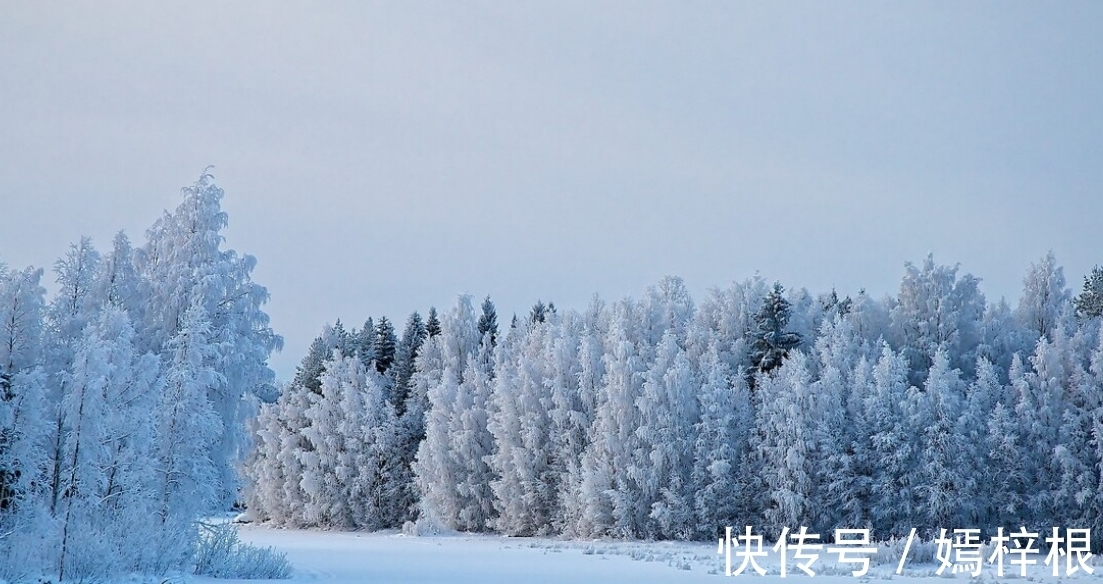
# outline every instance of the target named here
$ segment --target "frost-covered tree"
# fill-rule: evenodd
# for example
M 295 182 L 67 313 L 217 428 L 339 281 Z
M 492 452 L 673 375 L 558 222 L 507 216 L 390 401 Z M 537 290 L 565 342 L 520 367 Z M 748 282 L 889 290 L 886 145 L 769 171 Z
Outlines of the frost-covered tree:
M 131 323 L 142 322 L 149 307 L 148 302 L 141 296 L 142 278 L 134 262 L 134 251 L 128 237 L 120 231 L 113 239 L 111 251 L 102 259 L 92 292 L 95 302 L 100 306 L 113 306 L 125 310 Z
M 551 467 L 553 434 L 550 413 L 552 402 L 548 362 L 544 355 L 550 343 L 549 324 L 536 322 L 529 330 L 523 332 L 513 329 L 505 343 L 498 345 L 496 372 L 491 399 L 489 426 L 496 447 L 488 460 L 495 477 L 491 484 L 497 516 L 495 525 L 498 530 L 511 535 L 548 534 L 555 513 L 558 478 Z
M 341 355 L 337 349 L 322 378 L 321 394 L 314 394 L 304 416 L 308 422 L 301 432 L 311 445 L 300 452 L 302 471 L 300 483 L 305 496 L 304 519 L 310 525 L 332 527 L 377 529 L 392 526 L 396 521 L 389 481 L 394 462 L 393 445 L 396 433 L 396 418 L 392 406 L 384 398 L 382 378 L 373 370 L 367 369 L 358 357 Z
M 916 491 L 920 495 L 922 524 L 930 529 L 961 524 L 962 507 L 976 491 L 975 468 L 970 465 L 970 444 L 962 433 L 959 421 L 965 408 L 964 384 L 959 371 L 950 369 L 948 356 L 940 349 L 936 354 L 919 401 L 916 405 L 910 425 L 921 432 L 920 469 Z
M 909 426 L 917 391 L 907 385 L 908 367 L 906 359 L 886 346 L 873 371 L 873 392 L 867 397 L 866 412 L 870 458 L 872 463 L 869 502 L 870 519 L 873 527 L 882 537 L 903 536 L 919 523 L 917 486 L 918 478 L 914 473 L 919 463 L 919 448 L 915 429 Z
M 764 462 L 762 479 L 765 487 L 764 527 L 771 532 L 780 531 L 782 527 L 804 524 L 813 513 L 812 505 L 815 492 L 815 456 L 812 384 L 807 358 L 802 351 L 793 352 L 788 362 L 773 373 L 760 373 L 756 383 L 756 421 L 757 433 L 755 443 L 758 458 Z
M 182 316 L 182 325 L 166 346 L 171 353 L 159 402 L 155 407 L 153 446 L 152 454 L 156 462 L 154 484 L 155 503 L 152 510 L 161 525 L 159 536 L 151 543 L 160 572 L 183 565 L 190 555 L 195 536 L 192 523 L 198 513 L 209 512 L 217 508 L 220 493 L 225 487 L 220 483 L 219 442 L 225 430 L 210 396 L 212 389 L 224 385 L 225 379 L 215 368 L 217 356 L 211 343 L 212 331 L 203 305 L 197 300 Z
M 47 466 L 48 439 L 54 419 L 49 413 L 46 391 L 46 379 L 41 366 L 43 352 L 42 323 L 45 306 L 45 290 L 40 284 L 42 269 L 10 270 L 0 262 L 0 564 L 20 561 L 10 553 L 41 535 L 35 523 Z
M 704 356 L 700 367 L 704 382 L 697 393 L 700 416 L 695 433 L 695 447 L 692 480 L 695 489 L 693 502 L 697 536 L 712 536 L 720 526 L 737 525 L 740 517 L 748 516 L 746 501 L 749 497 L 747 479 L 742 465 L 747 455 L 748 441 L 755 420 L 749 390 L 742 375 L 734 374 L 721 357 L 718 347 L 714 344 Z
M 441 322 L 441 333 L 429 343 L 439 347 L 439 365 L 428 360 L 418 361 L 428 405 L 425 411 L 425 437 L 420 446 L 413 466 L 421 496 L 422 515 L 429 524 L 464 530 L 484 530 L 493 518 L 493 496 L 489 486 L 491 475 L 484 457 L 491 453 L 493 439 L 487 427 L 488 417 L 487 407 L 490 394 L 489 372 L 485 369 L 488 359 L 479 355 L 480 341 L 470 295 L 463 295 Z
M 151 431 L 149 415 L 154 397 L 151 389 L 158 388 L 158 360 L 152 355 L 135 355 L 133 329 L 125 312 L 113 307 L 105 310 L 88 326 L 75 356 L 72 371 L 66 375 L 66 391 L 61 410 L 65 427 L 69 429 L 62 446 L 61 469 L 61 498 L 57 515 L 60 525 L 57 574 L 59 580 L 104 577 L 118 570 L 133 570 L 145 562 L 142 551 L 147 537 L 157 532 L 151 518 L 151 500 L 149 493 L 155 476 L 147 463 Z
M 818 357 L 819 379 L 812 384 L 812 407 L 810 411 L 813 447 L 816 454 L 814 462 L 817 487 L 812 500 L 813 509 L 809 521 L 819 531 L 831 531 L 838 527 L 864 524 L 867 519 L 863 503 L 868 496 L 868 475 L 863 472 L 866 461 L 861 458 L 868 453 L 858 441 L 866 422 L 861 401 L 870 395 L 865 371 L 855 376 L 855 370 L 866 356 L 869 348 L 855 333 L 851 324 L 841 312 L 831 318 L 823 323 L 815 347 Z
M 183 189 L 184 201 L 171 213 L 167 213 L 148 230 L 148 241 L 136 255 L 136 262 L 144 275 L 145 297 L 158 310 L 150 311 L 143 332 L 149 349 L 160 353 L 184 326 L 184 314 L 196 303 L 201 305 L 206 315 L 212 347 L 211 365 L 221 376 L 222 384 L 208 387 L 209 398 L 221 423 L 215 455 L 221 503 L 228 505 L 234 497 L 237 476 L 233 467 L 240 454 L 243 434 L 240 429 L 249 410 L 243 398 L 251 394 L 268 394 L 275 378 L 266 361 L 271 352 L 282 347 L 282 339 L 271 330 L 268 316 L 262 308 L 268 299 L 268 290 L 252 280 L 251 274 L 257 262 L 254 257 L 223 248 L 222 231 L 228 223 L 227 214 L 220 208 L 224 193 L 209 172 L 204 172 L 194 184 Z
M 575 312 L 568 312 L 555 320 L 555 326 L 549 327 L 549 337 L 543 348 L 549 397 L 548 414 L 551 425 L 549 445 L 549 480 L 555 491 L 552 496 L 554 507 L 551 517 L 552 528 L 558 532 L 572 532 L 577 521 L 579 508 L 577 497 L 581 471 L 580 460 L 589 440 L 589 433 L 594 416 L 594 399 L 592 362 L 584 365 L 582 352 L 590 346 L 581 339 L 587 323 Z
M 642 446 L 636 431 L 641 423 L 636 401 L 640 394 L 646 365 L 640 357 L 638 348 L 630 335 L 637 318 L 633 303 L 619 302 L 614 309 L 606 344 L 603 383 L 598 392 L 597 410 L 591 442 L 583 457 L 582 497 L 586 502 L 584 530 L 590 536 L 611 535 L 622 537 L 639 537 L 644 534 L 651 509 L 642 504 L 642 473 L 629 473 L 626 469 L 639 467 L 638 454 Z
M 894 341 L 908 359 L 912 373 L 910 379 L 913 384 L 920 385 L 933 363 L 935 354 L 942 348 L 950 357 L 950 366 L 961 370 L 969 376 L 975 363 L 976 349 L 980 341 L 978 326 L 985 311 L 985 299 L 979 288 L 979 280 L 970 274 L 958 277 L 959 266 L 935 265 L 933 255 L 928 255 L 921 268 L 906 262 L 906 273 L 901 283 L 897 303 L 890 311 Z
M 677 328 L 672 326 L 666 330 L 655 351 L 657 356 L 644 376 L 640 394 L 635 405 L 639 412 L 639 426 L 636 431 L 640 454 L 625 471 L 634 476 L 640 487 L 640 506 L 649 512 L 644 534 L 650 537 L 675 538 L 685 539 L 694 531 L 692 477 L 696 425 L 699 415 L 695 394 L 698 383 L 696 373 L 678 343 Z
M 1071 294 L 1066 285 L 1063 269 L 1057 264 L 1054 254 L 1051 250 L 1044 258 L 1032 264 L 1028 273 L 1023 282 L 1024 287 L 1015 315 L 1021 327 L 1025 330 L 1030 331 L 1034 338 L 1047 337 L 1052 339 L 1053 329 L 1057 326 L 1071 298 Z

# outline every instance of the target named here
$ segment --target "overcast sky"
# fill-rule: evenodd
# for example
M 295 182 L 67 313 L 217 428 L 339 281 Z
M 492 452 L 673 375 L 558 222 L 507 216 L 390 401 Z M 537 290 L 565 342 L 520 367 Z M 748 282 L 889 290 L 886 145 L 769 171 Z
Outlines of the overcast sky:
M 287 341 L 272 365 L 287 378 L 324 322 L 340 318 L 351 326 L 384 313 L 401 325 L 410 311 L 451 305 L 457 293 L 493 296 L 505 321 L 539 299 L 582 309 L 594 291 L 609 299 L 638 294 L 665 274 L 682 275 L 695 295 L 756 274 L 815 291 L 895 293 L 906 261 L 920 262 L 928 252 L 982 278 L 987 296 L 1016 298 L 1028 265 L 1052 248 L 1074 289 L 1103 253 L 1103 2 L 806 2 L 385 2 L 3 3 L 0 7 L 0 262 L 48 267 L 83 233 L 105 250 L 114 231 L 125 229 L 135 241 L 210 163 L 226 195 L 228 246 L 259 258 L 254 279 L 270 289 L 272 325 Z

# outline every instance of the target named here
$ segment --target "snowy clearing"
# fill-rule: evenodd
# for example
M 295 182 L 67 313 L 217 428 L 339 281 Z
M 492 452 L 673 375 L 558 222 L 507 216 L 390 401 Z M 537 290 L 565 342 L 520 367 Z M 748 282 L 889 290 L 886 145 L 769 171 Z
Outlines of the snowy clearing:
M 398 583 L 547 583 L 598 582 L 616 584 L 723 582 L 724 560 L 711 544 L 676 542 L 567 541 L 550 538 L 520 538 L 486 535 L 412 537 L 393 532 L 359 533 L 270 529 L 258 526 L 241 527 L 241 539 L 257 545 L 272 546 L 287 553 L 295 569 L 292 582 L 314 582 L 320 584 L 344 584 L 377 582 Z M 1071 577 L 1051 578 L 1045 566 L 1033 566 L 1025 579 L 1007 575 L 997 580 L 994 566 L 985 565 L 980 579 L 971 579 L 968 574 L 935 576 L 935 564 L 908 564 L 902 577 L 894 574 L 896 566 L 890 563 L 872 567 L 868 575 L 859 579 L 850 575 L 848 566 L 837 566 L 824 555 L 813 567 L 817 575 L 810 581 L 831 584 L 892 580 L 896 582 L 934 582 L 948 579 L 988 582 L 1018 580 L 1025 582 L 1076 580 L 1088 582 L 1099 581 L 1103 570 L 1097 569 L 1095 575 L 1078 574 Z M 744 574 L 739 579 L 757 582 L 801 581 L 810 578 L 797 570 L 790 558 L 788 578 L 781 580 L 777 556 L 772 553 L 762 564 L 768 575 Z M 214 584 L 232 581 L 194 577 L 193 582 Z

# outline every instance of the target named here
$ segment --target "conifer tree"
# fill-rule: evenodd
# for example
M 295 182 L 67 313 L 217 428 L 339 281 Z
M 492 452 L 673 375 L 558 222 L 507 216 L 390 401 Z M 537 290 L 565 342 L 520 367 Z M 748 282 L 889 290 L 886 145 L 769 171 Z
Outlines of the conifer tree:
M 498 331 L 497 316 L 495 307 L 488 294 L 484 300 L 481 306 L 482 313 L 478 319 L 477 328 L 480 338 L 487 338 L 491 346 L 496 345 Z
M 1103 316 L 1103 267 L 1096 265 L 1089 275 L 1085 276 L 1083 288 L 1080 294 L 1076 297 L 1075 302 L 1077 313 L 1081 318 L 1088 319 Z
M 376 339 L 377 333 L 376 326 L 373 319 L 369 317 L 358 332 L 355 344 L 355 355 L 360 358 L 365 367 L 372 367 L 377 358 L 376 347 Z
M 754 388 L 754 375 L 766 374 L 780 366 L 791 350 L 799 346 L 802 340 L 799 334 L 787 330 L 790 314 L 790 304 L 784 295 L 784 288 L 776 281 L 755 316 L 751 339 L 750 349 L 751 368 L 748 372 L 750 385 Z
M 441 324 L 435 307 L 430 307 L 426 323 L 426 331 L 428 338 L 435 337 L 441 333 Z
M 388 317 L 382 316 L 376 325 L 375 330 L 375 356 L 376 370 L 381 374 L 386 374 L 390 369 L 394 362 L 397 342 L 398 342 L 394 328 Z

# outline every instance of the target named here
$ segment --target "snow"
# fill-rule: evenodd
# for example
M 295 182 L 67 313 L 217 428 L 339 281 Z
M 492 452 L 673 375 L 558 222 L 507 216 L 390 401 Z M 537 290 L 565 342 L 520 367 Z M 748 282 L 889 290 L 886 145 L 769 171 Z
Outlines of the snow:
M 622 584 L 723 582 L 724 557 L 716 553 L 716 544 L 683 542 L 633 542 L 609 540 L 588 541 L 462 534 L 424 537 L 409 536 L 392 531 L 371 533 L 272 529 L 264 526 L 250 525 L 240 527 L 242 540 L 286 552 L 295 569 L 291 582 L 309 582 L 315 584 L 418 583 L 463 584 L 521 583 L 525 584 L 591 582 Z M 775 552 L 761 562 L 768 575 L 744 574 L 738 578 L 766 584 L 797 580 L 833 584 L 891 580 L 904 583 L 919 582 L 971 581 L 969 574 L 935 576 L 935 563 L 907 563 L 902 576 L 894 575 L 898 558 L 885 553 L 862 579 L 851 576 L 849 565 L 835 564 L 832 556 L 824 555 L 812 566 L 817 575 L 812 579 L 797 570 L 790 556 L 788 578 L 782 579 L 779 572 L 780 562 Z M 1012 576 L 996 579 L 994 566 L 985 565 L 979 581 L 1056 581 L 1039 559 L 1039 566 L 1032 566 L 1025 579 Z M 1097 581 L 1103 572 L 1096 567 L 1096 575 L 1079 574 L 1059 580 Z M 200 584 L 229 584 L 235 581 L 195 578 L 191 581 Z

